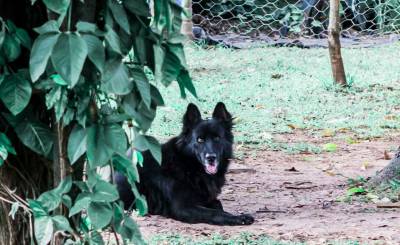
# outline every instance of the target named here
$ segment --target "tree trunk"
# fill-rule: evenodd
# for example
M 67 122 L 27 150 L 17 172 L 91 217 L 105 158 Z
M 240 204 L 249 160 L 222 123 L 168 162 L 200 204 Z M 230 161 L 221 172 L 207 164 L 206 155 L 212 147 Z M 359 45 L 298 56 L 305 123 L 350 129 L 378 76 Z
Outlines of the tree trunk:
M 391 180 L 396 179 L 400 180 L 400 147 L 394 157 L 388 165 L 380 171 L 373 177 L 369 180 L 369 183 L 371 187 L 376 187 L 382 184 L 386 184 Z
M 342 86 L 346 86 L 347 85 L 344 67 L 341 53 L 340 34 L 340 28 L 339 5 L 339 0 L 330 0 L 329 24 L 328 29 L 328 39 L 329 51 L 332 69 L 332 72 L 334 81 Z
M 181 32 L 191 40 L 193 40 L 193 34 L 192 27 L 193 29 L 192 16 L 192 1 L 190 0 L 183 0 L 182 5 L 182 6 L 184 9 L 188 14 L 188 16 L 183 16 L 181 30 Z

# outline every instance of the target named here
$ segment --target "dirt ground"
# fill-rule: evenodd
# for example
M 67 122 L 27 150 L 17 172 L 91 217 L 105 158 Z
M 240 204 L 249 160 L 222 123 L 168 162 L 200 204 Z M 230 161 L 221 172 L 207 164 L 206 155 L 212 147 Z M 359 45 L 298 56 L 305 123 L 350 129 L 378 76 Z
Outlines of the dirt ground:
M 216 233 L 227 236 L 236 235 L 241 232 L 248 232 L 256 234 L 265 234 L 277 240 L 286 240 L 304 242 L 308 244 L 326 244 L 330 241 L 358 241 L 364 244 L 400 244 L 400 209 L 393 209 L 377 208 L 376 204 L 356 201 L 351 202 L 338 202 L 337 199 L 346 195 L 348 178 L 365 177 L 373 175 L 376 171 L 384 167 L 390 161 L 384 159 L 384 151 L 388 151 L 391 157 L 400 142 L 398 135 L 385 138 L 361 141 L 355 144 L 346 144 L 344 138 L 337 137 L 328 139 L 321 137 L 310 137 L 306 138 L 301 132 L 296 134 L 282 135 L 288 142 L 297 141 L 309 142 L 319 145 L 329 142 L 334 142 L 338 144 L 338 150 L 332 153 L 312 154 L 288 154 L 281 151 L 251 150 L 240 160 L 234 160 L 227 177 L 227 182 L 220 197 L 226 210 L 233 213 L 248 213 L 253 214 L 256 220 L 252 226 L 224 227 L 202 224 L 187 224 L 157 216 L 152 216 L 136 218 L 145 237 L 149 237 L 163 233 L 193 236 L 209 236 Z

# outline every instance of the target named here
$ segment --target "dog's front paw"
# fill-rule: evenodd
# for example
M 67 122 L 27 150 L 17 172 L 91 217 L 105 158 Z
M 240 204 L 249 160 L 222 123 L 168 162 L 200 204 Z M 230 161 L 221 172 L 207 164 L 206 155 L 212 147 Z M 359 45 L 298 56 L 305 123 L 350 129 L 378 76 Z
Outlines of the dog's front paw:
M 237 216 L 237 217 L 240 222 L 239 226 L 240 225 L 249 225 L 253 223 L 254 223 L 254 218 L 250 215 L 248 214 L 245 214 L 241 215 Z

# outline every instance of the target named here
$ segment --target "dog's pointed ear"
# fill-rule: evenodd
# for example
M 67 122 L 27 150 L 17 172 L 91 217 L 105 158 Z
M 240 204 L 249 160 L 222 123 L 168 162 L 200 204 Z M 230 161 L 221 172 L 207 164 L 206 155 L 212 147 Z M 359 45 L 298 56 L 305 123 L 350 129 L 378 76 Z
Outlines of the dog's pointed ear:
M 212 117 L 215 119 L 222 120 L 220 121 L 226 122 L 230 122 L 232 121 L 232 117 L 230 113 L 227 110 L 224 104 L 225 103 L 220 102 L 219 101 L 215 107 Z
M 183 118 L 183 124 L 184 128 L 191 128 L 195 126 L 200 120 L 201 122 L 201 114 L 197 106 L 192 103 L 189 103 L 189 104 Z

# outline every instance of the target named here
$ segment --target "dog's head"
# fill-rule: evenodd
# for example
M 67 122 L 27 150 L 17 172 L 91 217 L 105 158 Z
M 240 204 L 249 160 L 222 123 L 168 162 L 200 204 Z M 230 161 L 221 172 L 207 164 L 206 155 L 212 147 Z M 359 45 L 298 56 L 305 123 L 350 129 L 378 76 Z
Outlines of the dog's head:
M 186 152 L 195 156 L 199 163 L 201 163 L 206 173 L 210 175 L 214 175 L 220 170 L 227 167 L 220 164 L 227 164 L 227 159 L 231 158 L 232 152 L 233 135 L 232 134 L 232 117 L 222 102 L 218 102 L 213 112 L 212 118 L 206 119 L 202 119 L 201 114 L 197 106 L 193 104 L 189 104 L 186 112 L 183 118 L 183 132 L 182 132 L 184 139 L 183 146 Z

